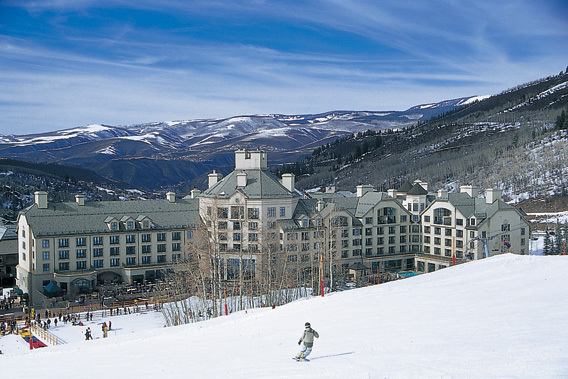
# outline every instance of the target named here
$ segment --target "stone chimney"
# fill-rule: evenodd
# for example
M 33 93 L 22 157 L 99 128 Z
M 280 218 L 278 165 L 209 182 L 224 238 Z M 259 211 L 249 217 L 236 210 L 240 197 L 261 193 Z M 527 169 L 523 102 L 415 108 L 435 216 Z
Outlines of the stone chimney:
M 290 173 L 287 173 L 282 175 L 282 181 L 281 179 L 282 184 L 288 191 L 293 192 L 295 191 L 295 175 Z
M 395 198 L 397 197 L 397 193 L 395 189 L 389 189 L 388 188 L 387 193 L 390 197 Z
M 217 184 L 221 179 L 223 174 L 217 173 L 214 169 L 213 172 L 208 175 L 208 188 L 210 188 Z
M 170 191 L 166 193 L 166 198 L 169 203 L 175 203 L 176 201 L 176 197 L 175 192 Z
M 84 206 L 85 204 L 85 196 L 81 194 L 76 194 L 78 195 L 75 195 L 76 204 L 79 206 Z
M 492 204 L 496 201 L 501 199 L 502 191 L 501 189 L 489 188 L 486 191 L 485 199 L 487 204 Z
M 438 193 L 437 197 L 440 199 L 448 199 L 448 191 L 444 189 L 440 189 L 439 191 L 438 189 Z
M 318 200 L 317 203 L 316 208 L 318 212 L 321 212 L 323 210 L 325 206 L 325 202 L 321 200 Z
M 470 185 L 466 185 L 468 186 L 461 186 L 460 188 L 460 192 L 465 193 L 467 193 L 470 197 L 475 198 L 477 198 L 479 194 L 479 190 L 477 187 Z
M 336 191 L 336 187 L 333 185 L 329 185 L 331 186 L 326 186 L 325 191 L 325 193 L 335 193 Z
M 237 173 L 237 187 L 245 187 L 247 184 L 247 176 L 246 172 L 239 172 L 241 173 Z
M 373 186 L 371 185 L 359 185 L 356 187 L 357 193 L 357 197 L 361 197 L 365 195 L 368 191 L 369 192 L 373 191 Z
M 190 191 L 190 198 L 193 199 L 197 198 L 201 193 L 202 192 L 198 189 L 194 189 Z
M 38 209 L 47 209 L 48 207 L 48 201 L 47 196 L 48 196 L 47 192 L 43 191 L 36 191 L 35 193 L 34 191 L 35 201 L 36 206 L 37 204 Z

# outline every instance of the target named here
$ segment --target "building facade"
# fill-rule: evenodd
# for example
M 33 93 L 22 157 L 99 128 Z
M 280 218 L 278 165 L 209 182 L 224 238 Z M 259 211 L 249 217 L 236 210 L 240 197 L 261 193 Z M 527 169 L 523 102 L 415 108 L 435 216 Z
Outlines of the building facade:
M 327 286 L 336 287 L 353 278 L 350 273 L 357 272 L 357 277 L 400 271 L 431 272 L 454 264 L 507 252 L 527 254 L 530 226 L 523 212 L 503 202 L 499 190 L 489 189 L 483 198 L 475 187 L 463 186 L 460 193 L 430 192 L 425 181 L 405 182 L 400 188 L 378 193 L 371 185 L 358 185 L 354 193 L 327 188 L 324 192 L 301 193 L 295 189 L 295 175 L 285 174 L 279 179 L 268 170 L 267 152 L 240 150 L 235 152 L 235 169 L 224 177 L 218 172 L 209 173 L 207 189 L 202 192 L 195 190 L 187 197 L 177 200 L 172 192 L 164 200 L 114 202 L 86 202 L 80 194 L 75 203 L 48 204 L 46 192 L 36 192 L 35 204 L 21 212 L 18 221 L 18 252 L 17 285 L 33 299 L 42 299 L 42 288 L 53 281 L 68 294 L 103 283 L 152 280 L 191 254 L 193 233 L 199 229 L 205 231 L 209 254 L 219 280 L 229 282 L 248 280 L 267 283 L 276 275 L 287 275 L 290 283 L 308 286 L 316 281 L 325 281 Z
M 185 246 L 199 220 L 198 203 L 197 199 L 176 200 L 174 193 L 168 193 L 166 200 L 129 201 L 121 202 L 85 202 L 83 195 L 77 195 L 75 203 L 48 203 L 46 192 L 36 192 L 34 204 L 20 213 L 18 220 L 18 247 L 19 263 L 17 269 L 17 283 L 20 289 L 29 294 L 32 304 L 40 304 L 44 299 L 43 287 L 53 281 L 67 294 L 79 293 L 90 290 L 98 284 L 117 282 L 133 283 L 137 281 L 152 280 L 161 275 L 165 269 L 184 259 Z
M 0 226 L 0 288 L 10 288 L 14 286 L 16 281 L 16 268 L 18 264 L 18 244 L 17 229 L 16 225 L 11 222 L 5 221 L 3 220 Z

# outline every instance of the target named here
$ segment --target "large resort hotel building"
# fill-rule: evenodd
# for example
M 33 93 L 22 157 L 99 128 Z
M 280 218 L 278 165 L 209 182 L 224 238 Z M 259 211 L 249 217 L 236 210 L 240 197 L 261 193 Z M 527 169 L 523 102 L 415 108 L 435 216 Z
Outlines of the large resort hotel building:
M 44 301 L 43 287 L 53 281 L 69 295 L 108 282 L 138 282 L 154 280 L 186 259 L 191 252 L 193 235 L 199 230 L 207 230 L 211 253 L 222 262 L 222 279 L 230 281 L 245 273 L 251 279 L 276 265 L 292 272 L 300 283 L 324 260 L 328 276 L 331 269 L 335 278 L 345 278 L 352 270 L 362 275 L 401 271 L 430 272 L 458 263 L 507 252 L 527 254 L 530 226 L 523 212 L 502 201 L 500 190 L 487 189 L 483 198 L 476 187 L 464 186 L 459 193 L 429 192 L 426 182 L 404 183 L 399 189 L 378 193 L 371 185 L 358 185 L 355 193 L 334 190 L 331 186 L 322 192 L 300 194 L 295 188 L 294 174 L 284 174 L 280 180 L 268 170 L 267 152 L 239 150 L 235 152 L 235 170 L 224 177 L 215 172 L 209 174 L 208 189 L 202 192 L 196 190 L 180 200 L 170 191 L 164 200 L 89 202 L 80 194 L 74 203 L 50 203 L 46 192 L 36 192 L 34 204 L 21 212 L 18 221 L 18 250 L 17 285 L 30 296 L 32 304 Z

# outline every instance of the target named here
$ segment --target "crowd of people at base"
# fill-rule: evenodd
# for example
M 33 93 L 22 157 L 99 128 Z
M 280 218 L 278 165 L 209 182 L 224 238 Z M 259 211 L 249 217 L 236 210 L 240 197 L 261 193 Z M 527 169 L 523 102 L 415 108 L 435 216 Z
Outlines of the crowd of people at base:
M 14 333 L 12 334 L 17 334 L 18 331 L 17 322 L 14 320 L 6 322 L 2 322 L 0 325 L 0 334 L 3 335 L 9 334 Z
M 21 307 L 21 305 L 17 299 L 11 298 L 4 298 L 0 300 L 0 309 L 4 309 L 17 308 Z M 1 289 L 0 291 L 1 293 Z

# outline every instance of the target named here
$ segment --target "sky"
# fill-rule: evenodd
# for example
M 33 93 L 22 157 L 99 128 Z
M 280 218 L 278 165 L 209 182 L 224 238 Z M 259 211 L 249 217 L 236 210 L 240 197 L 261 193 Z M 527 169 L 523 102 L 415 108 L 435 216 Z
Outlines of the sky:
M 147 122 L 218 118 L 255 114 L 301 114 L 340 110 L 404 110 L 415 105 L 468 96 L 494 94 L 523 83 L 559 73 L 568 65 L 568 4 L 565 0 L 481 0 L 473 2 L 459 1 L 287 0 L 0 0 L 0 134 L 30 134 L 93 124 L 126 125 Z
M 173 327 L 164 327 L 159 313 L 152 311 L 124 316 L 103 317 L 97 312 L 91 321 L 82 326 L 59 325 L 48 330 L 68 343 L 30 351 L 23 338 L 13 335 L 0 337 L 2 375 L 7 378 L 41 377 L 46 379 L 67 377 L 80 378 L 166 378 L 428 378 L 565 378 L 568 371 L 567 349 L 568 327 L 565 275 L 568 269 L 568 258 L 564 256 L 524 256 L 504 254 L 397 281 L 295 301 L 284 306 L 250 309 L 204 321 Z M 292 359 L 299 351 L 298 340 L 302 335 L 306 321 L 319 333 L 308 362 L 297 362 Z M 112 328 L 107 338 L 102 338 L 101 324 L 112 320 Z M 87 326 L 91 328 L 94 339 L 86 342 L 83 334 Z

